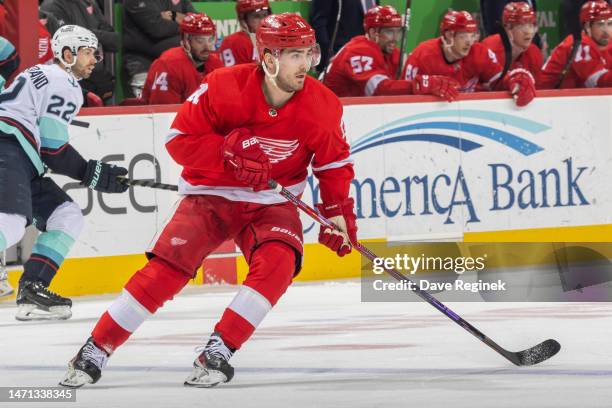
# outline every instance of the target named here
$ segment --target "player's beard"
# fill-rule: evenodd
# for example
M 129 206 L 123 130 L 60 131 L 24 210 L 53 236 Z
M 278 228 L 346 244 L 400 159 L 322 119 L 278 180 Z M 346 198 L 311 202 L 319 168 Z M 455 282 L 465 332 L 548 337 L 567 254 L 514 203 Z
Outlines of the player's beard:
M 209 58 L 210 54 L 210 52 L 206 52 L 206 53 L 195 54 L 195 56 L 193 52 L 192 55 L 193 59 L 198 63 L 206 63 Z
M 602 37 L 598 39 L 594 39 L 595 42 L 601 47 L 607 47 L 610 43 L 610 37 L 603 37 L 602 35 Z
M 390 41 L 390 42 L 385 43 L 382 49 L 384 54 L 392 54 L 396 46 L 394 41 Z
M 87 66 L 76 66 L 71 69 L 73 73 L 79 80 L 84 79 L 86 79 L 90 77 L 95 67 L 95 65 L 91 66 L 89 65 L 85 65 Z
M 306 79 L 307 71 L 298 72 L 287 75 L 279 75 L 276 79 L 277 86 L 282 90 L 289 93 L 296 92 L 302 90 Z M 296 76 L 299 75 L 303 75 L 303 79 L 299 80 Z

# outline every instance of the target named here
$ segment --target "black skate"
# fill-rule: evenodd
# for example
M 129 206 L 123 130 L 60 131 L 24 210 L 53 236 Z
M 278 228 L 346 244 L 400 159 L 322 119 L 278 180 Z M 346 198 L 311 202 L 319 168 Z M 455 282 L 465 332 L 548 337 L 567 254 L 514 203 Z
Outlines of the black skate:
M 63 379 L 58 385 L 74 388 L 79 388 L 86 384 L 95 384 L 101 377 L 101 371 L 106 365 L 109 356 L 105 351 L 97 347 L 93 342 L 93 338 L 89 338 L 83 347 L 79 351 L 75 357 L 68 363 L 68 370 Z
M 184 385 L 189 386 L 206 388 L 213 387 L 223 382 L 228 382 L 234 377 L 234 369 L 228 362 L 234 352 L 226 346 L 219 334 L 215 332 L 211 336 L 208 342 L 204 348 L 200 347 L 196 348 L 196 352 L 202 351 L 200 355 L 195 359 L 193 372 L 186 380 Z
M 25 281 L 20 283 L 16 300 L 18 308 L 16 319 L 21 321 L 36 320 L 65 320 L 70 318 L 72 314 L 71 309 L 72 301 L 57 294 L 49 290 L 42 282 L 36 281 Z

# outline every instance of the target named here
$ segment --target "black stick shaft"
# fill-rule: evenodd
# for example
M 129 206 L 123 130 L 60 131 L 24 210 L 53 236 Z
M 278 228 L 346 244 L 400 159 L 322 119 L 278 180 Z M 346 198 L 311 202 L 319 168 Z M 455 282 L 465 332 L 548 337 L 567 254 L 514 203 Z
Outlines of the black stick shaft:
M 506 350 L 452 310 L 426 291 L 422 290 L 407 277 L 395 269 L 389 268 L 384 270 L 395 279 L 408 283 L 412 291 L 457 324 L 515 365 L 529 365 L 524 363 L 523 359 L 519 358 L 519 353 L 514 353 Z M 269 180 L 268 185 L 320 224 L 326 227 L 337 227 L 311 207 L 274 180 Z M 353 242 L 353 247 L 364 256 L 371 260 L 378 258 L 375 254 L 358 242 Z M 531 360 L 529 363 L 534 364 Z
M 398 69 L 396 73 L 396 79 L 400 79 L 401 74 L 405 60 L 406 52 L 405 50 L 406 46 L 407 32 L 409 29 L 409 22 L 411 11 L 411 0 L 406 0 L 406 6 L 404 16 L 404 24 L 402 30 L 402 34 L 400 44 L 400 58 L 398 66 Z
M 167 184 L 156 182 L 152 180 L 134 179 L 129 179 L 120 177 L 120 182 L 131 186 L 139 186 L 152 188 L 166 190 L 174 191 L 178 191 L 178 186 L 176 185 Z
M 73 119 L 70 123 L 71 125 L 85 128 L 89 128 L 90 124 L 89 122 L 81 121 Z

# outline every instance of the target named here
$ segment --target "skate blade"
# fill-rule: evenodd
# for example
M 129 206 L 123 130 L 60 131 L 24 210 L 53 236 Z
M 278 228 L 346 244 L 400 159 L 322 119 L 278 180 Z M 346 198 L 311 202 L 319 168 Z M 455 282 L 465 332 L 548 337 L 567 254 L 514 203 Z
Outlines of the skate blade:
M 15 319 L 21 321 L 48 320 L 68 320 L 72 315 L 71 308 L 68 306 L 56 306 L 50 307 L 48 311 L 39 308 L 34 304 L 22 304 L 18 306 L 18 310 Z
M 61 386 L 72 388 L 79 388 L 87 384 L 93 384 L 93 379 L 89 375 L 82 371 L 73 369 L 72 367 L 69 367 L 68 371 L 65 376 L 63 380 L 59 382 L 60 387 Z
M 196 368 L 192 374 L 185 380 L 184 384 L 185 386 L 201 388 L 209 388 L 214 387 L 223 382 L 227 382 L 227 378 L 225 374 L 215 370 L 207 370 Z

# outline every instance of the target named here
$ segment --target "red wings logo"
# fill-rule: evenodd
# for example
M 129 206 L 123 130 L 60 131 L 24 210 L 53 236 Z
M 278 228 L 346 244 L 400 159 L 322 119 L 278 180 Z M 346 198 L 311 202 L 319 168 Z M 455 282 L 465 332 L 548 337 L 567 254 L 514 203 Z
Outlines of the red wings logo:
M 282 140 L 266 138 L 256 136 L 259 142 L 260 147 L 266 154 L 268 156 L 271 163 L 277 163 L 291 156 L 295 150 L 300 146 L 298 140 Z

